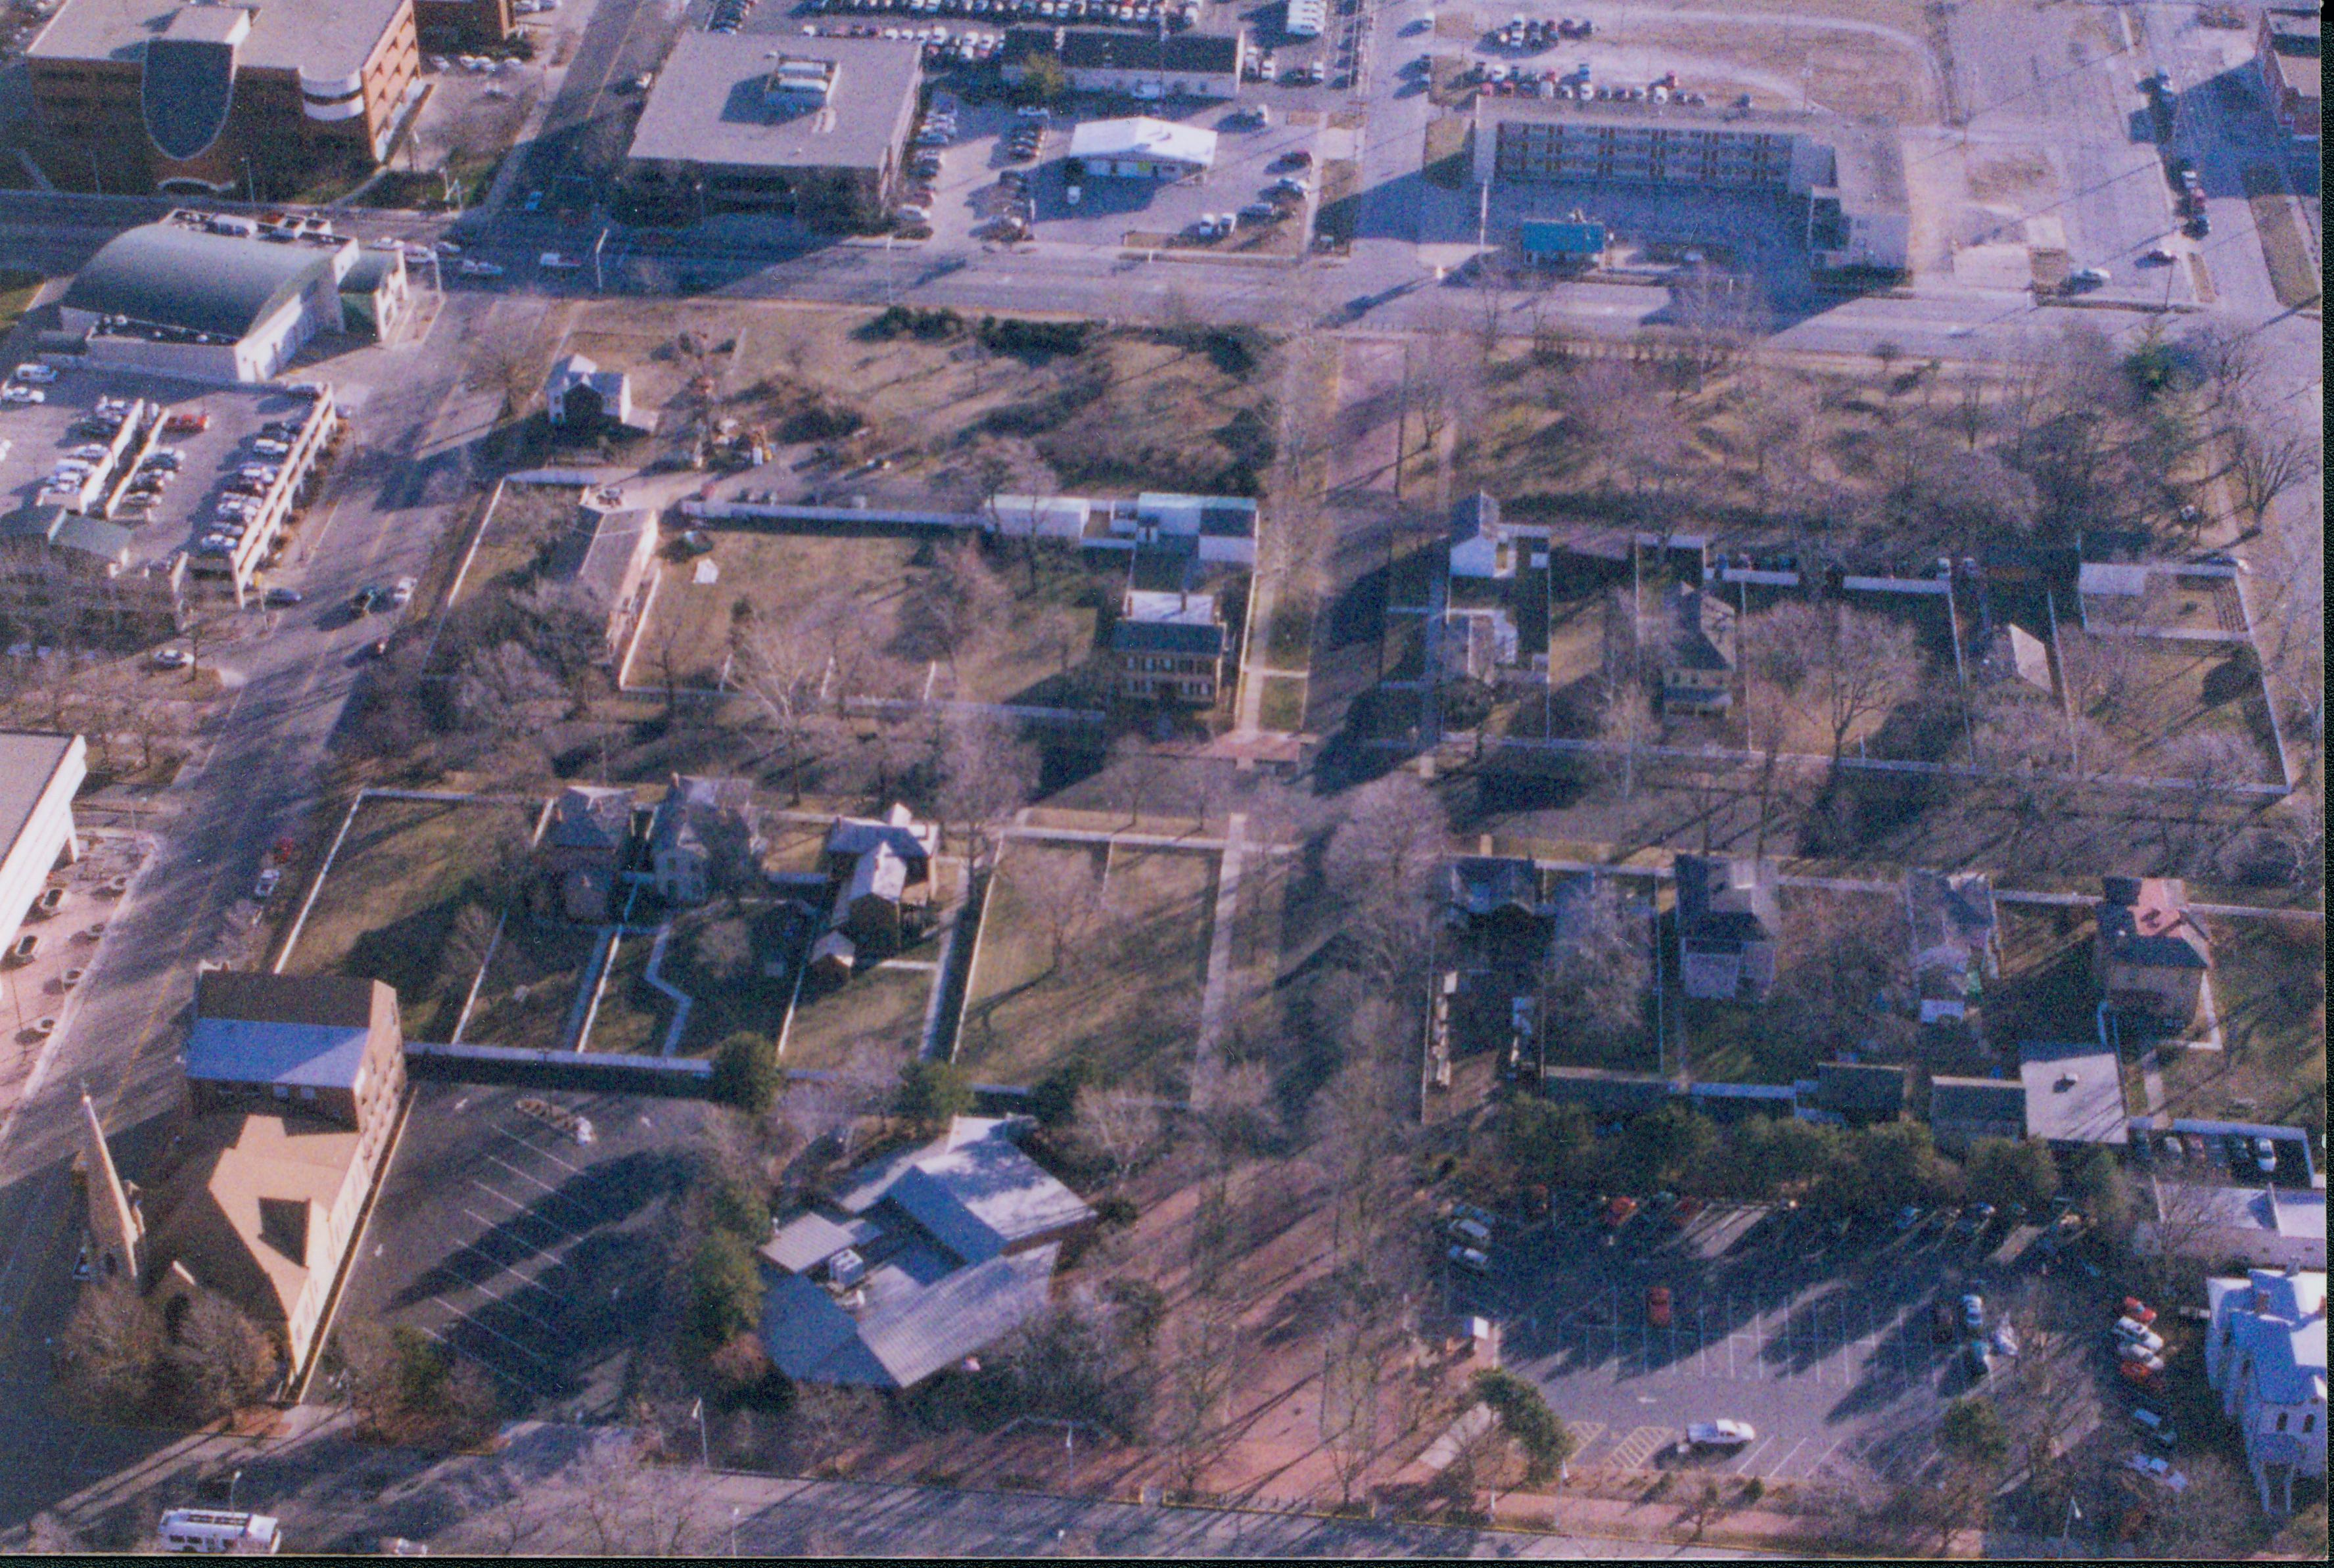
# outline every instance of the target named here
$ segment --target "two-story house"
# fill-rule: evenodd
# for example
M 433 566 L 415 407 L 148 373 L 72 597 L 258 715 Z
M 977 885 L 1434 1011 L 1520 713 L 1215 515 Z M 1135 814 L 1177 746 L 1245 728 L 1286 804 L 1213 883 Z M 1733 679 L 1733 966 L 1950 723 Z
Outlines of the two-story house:
M 1663 655 L 1661 671 L 1664 704 L 1666 707 L 1693 712 L 1722 712 L 1731 707 L 1738 647 L 1734 611 L 1717 596 L 1693 588 L 1679 587 L 1671 593 L 1668 607 L 1672 621 Z
M 1136 589 L 1127 592 L 1119 617 L 1111 630 L 1111 649 L 1117 666 L 1116 695 L 1128 702 L 1155 702 L 1205 707 L 1217 701 L 1230 640 L 1214 594 L 1185 591 L 1165 592 Z
M 612 894 L 630 846 L 635 794 L 629 787 L 570 785 L 556 798 L 540 853 L 545 874 L 558 887 L 562 910 L 569 920 L 597 924 L 609 919 Z
M 1681 955 L 1681 984 L 1688 996 L 1703 999 L 1762 1001 L 1773 986 L 1780 925 L 1778 866 L 1771 859 L 1679 855 L 1675 861 L 1676 922 Z
M 2166 1028 L 2185 1029 L 2194 1018 L 2212 959 L 2210 938 L 2187 910 L 2185 884 L 2180 879 L 2107 877 L 2098 911 L 2093 967 L 2107 1005 L 2123 1015 Z
M 655 893 L 670 904 L 694 904 L 705 902 L 714 892 L 751 885 L 759 876 L 758 861 L 765 846 L 749 784 L 745 779 L 675 775 L 654 816 L 650 837 L 651 874 Z
M 2296 1477 L 2325 1479 L 2327 1466 L 2327 1324 L 2323 1271 L 2253 1269 L 2244 1277 L 2213 1277 L 2205 1282 L 2210 1314 L 2205 1347 L 2206 1381 L 2220 1396 L 2223 1411 L 2240 1426 L 2249 1463 L 2266 1511 L 2291 1512 Z

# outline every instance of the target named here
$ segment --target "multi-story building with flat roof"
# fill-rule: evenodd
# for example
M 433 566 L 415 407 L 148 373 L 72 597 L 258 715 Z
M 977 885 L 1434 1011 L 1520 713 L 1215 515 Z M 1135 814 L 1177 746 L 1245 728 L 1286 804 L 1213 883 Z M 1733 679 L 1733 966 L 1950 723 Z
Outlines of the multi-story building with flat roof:
M 79 735 L 0 732 L 0 949 L 14 942 L 19 927 L 44 889 L 51 871 L 79 859 L 80 848 L 71 804 L 86 774 L 85 744 Z
M 1480 99 L 1473 168 L 1477 182 L 1507 184 L 1611 183 L 1770 194 L 1806 199 L 1806 243 L 1818 266 L 1902 271 L 1909 265 L 1909 216 L 1900 148 L 1893 126 L 1731 111 L 1697 110 L 1673 104 L 1582 103 L 1562 99 Z
M 25 52 L 35 115 L 49 144 L 42 152 L 53 177 L 66 183 L 90 179 L 108 189 L 191 189 L 265 197 L 296 177 L 303 186 L 333 168 L 368 170 L 381 164 L 421 91 L 413 0 L 313 0 L 261 5 L 204 3 L 200 0 L 68 0 Z
M 636 127 L 622 178 L 636 201 L 672 216 L 689 218 L 710 210 L 744 209 L 789 214 L 816 226 L 848 229 L 870 224 L 891 198 L 919 97 L 921 46 L 911 40 L 788 37 L 782 55 L 742 48 L 733 35 L 690 33 L 680 39 L 663 66 Z

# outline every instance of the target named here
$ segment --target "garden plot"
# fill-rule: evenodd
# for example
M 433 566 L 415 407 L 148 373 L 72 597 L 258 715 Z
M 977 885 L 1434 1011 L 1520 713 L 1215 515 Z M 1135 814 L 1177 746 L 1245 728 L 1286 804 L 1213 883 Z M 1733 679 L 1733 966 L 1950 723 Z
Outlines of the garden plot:
M 511 883 L 508 869 L 527 851 L 536 810 L 520 803 L 399 799 L 367 795 L 355 812 L 283 967 L 288 973 L 353 975 L 383 981 L 398 988 L 406 1035 L 424 1040 L 448 1037 L 480 963 Z
M 1205 851 L 1123 849 L 1018 839 L 1008 848 L 990 888 L 953 1059 L 978 1081 L 1032 1084 L 1075 1057 L 1086 1060 L 1097 1082 L 1181 1097 L 1187 1091 L 1211 931 L 1218 857 Z M 1083 858 L 1101 880 L 1102 914 L 1064 932 L 1058 949 L 1052 915 L 1066 867 Z

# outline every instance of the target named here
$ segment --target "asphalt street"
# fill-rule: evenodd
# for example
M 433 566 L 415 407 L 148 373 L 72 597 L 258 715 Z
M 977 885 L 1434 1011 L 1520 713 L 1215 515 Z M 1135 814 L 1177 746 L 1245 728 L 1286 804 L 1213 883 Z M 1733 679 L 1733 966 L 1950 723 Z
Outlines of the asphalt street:
M 469 485 L 468 446 L 491 426 L 499 395 L 466 387 L 466 357 L 593 291 L 593 273 L 539 273 L 541 251 L 588 248 L 599 226 L 513 206 L 452 219 L 334 209 L 341 229 L 370 240 L 448 236 L 508 270 L 501 280 L 458 283 L 420 341 L 339 354 L 327 370 L 356 423 L 350 450 L 279 579 L 308 592 L 308 610 L 243 619 L 213 649 L 230 692 L 189 767 L 145 816 L 147 863 L 0 1141 L 0 1530 L 168 1444 L 166 1435 L 83 1426 L 50 1406 L 46 1349 L 71 1302 L 72 1159 L 82 1090 L 97 1101 L 133 1178 L 157 1155 L 179 1094 L 175 1054 L 197 962 L 233 948 L 228 920 L 267 844 L 313 823 L 326 747 L 357 677 L 352 658 L 378 630 L 319 612 L 364 583 L 423 567 Z M 900 246 L 811 240 L 775 224 L 728 217 L 682 233 L 610 232 L 610 292 L 1075 313 L 1120 319 L 1198 318 L 1289 327 L 1329 323 L 1354 342 L 1341 399 L 1356 415 L 1333 480 L 1343 552 L 1380 551 L 1394 521 L 1384 403 L 1403 377 L 1406 334 L 1481 316 L 1478 292 L 1433 271 L 1463 258 L 1464 213 L 1419 177 L 1427 99 L 1403 90 L 1402 65 L 1426 43 L 1404 30 L 1432 14 L 1428 0 L 1389 0 L 1375 9 L 1358 85 L 1361 217 L 1352 254 L 1265 266 L 1123 255 L 1112 245 Z M 2069 241 L 2120 257 L 2165 230 L 2170 202 L 2156 149 L 2131 135 L 2137 77 L 2164 63 L 2185 95 L 2174 143 L 2204 168 L 2215 234 L 2204 253 L 2218 292 L 2201 314 L 2252 334 L 2265 351 L 2264 388 L 2308 418 L 2322 407 L 2320 322 L 2275 303 L 2241 192 L 2244 168 L 2292 161 L 2242 99 L 2206 85 L 2229 74 L 2229 42 L 2196 28 L 2193 5 L 2153 5 L 2133 24 L 2116 8 L 1964 5 L 1946 8 L 1953 97 L 1966 111 L 1965 147 L 2050 146 L 2070 177 Z M 1530 1325 L 1549 1377 L 1573 1367 L 1606 1380 L 1616 1434 L 1639 1399 L 1762 1398 L 1786 1383 L 1853 1395 L 1857 1366 L 1913 1370 L 1887 1282 L 1800 1317 L 1796 1282 L 1680 1294 L 1694 1339 L 1626 1346 L 1625 1313 L 1604 1324 L 1544 1314 Z M 869 1509 L 863 1492 L 807 1489 L 764 1497 L 742 1544 L 803 1551 L 802 1519 L 873 1553 L 1030 1549 L 1075 1509 L 1100 1549 L 1166 1553 L 1521 1552 L 1514 1537 L 1416 1538 L 1359 1527 L 901 1490 L 898 1507 Z M 1984 360 L 2041 352 L 2057 329 L 2077 320 L 2128 338 L 2166 320 L 2133 296 L 2066 309 L 2017 291 L 1968 286 L 1945 272 L 1885 296 L 1823 296 L 1778 320 L 1770 343 L 1788 351 L 1863 354 L 1892 341 L 1907 359 Z M 600 0 L 549 108 L 530 179 L 584 169 L 612 105 L 608 81 L 635 69 L 670 14 L 662 0 Z M 0 252 L 54 277 L 68 274 L 113 235 L 167 208 L 167 201 L 0 192 Z M 1659 284 L 1571 282 L 1500 299 L 1518 331 L 1528 303 L 1571 332 L 1619 341 L 1670 316 L 1673 298 Z M 1314 678 L 1316 702 L 1375 680 L 1364 638 L 1341 650 L 1332 627 Z M 1805 1322 L 1818 1350 L 1812 1377 L 1715 1379 L 1716 1357 L 1770 1369 Z M 2108 45 L 2069 52 L 2060 11 L 2112 16 Z M 2281 508 L 2289 531 L 2316 530 L 2319 497 L 2300 493 Z M 1821 1443 L 1811 1438 L 1771 1472 L 1797 1476 Z M 1599 1288 L 1643 1287 L 1626 1270 Z
M 127 1178 L 138 1180 L 161 1152 L 183 1094 L 177 1057 L 198 964 L 235 944 L 228 912 L 248 890 L 265 847 L 304 829 L 322 803 L 318 770 L 358 674 L 356 654 L 381 629 L 330 612 L 361 584 L 423 569 L 459 486 L 442 476 L 492 412 L 459 390 L 459 351 L 484 316 L 520 305 L 477 297 L 453 300 L 425 341 L 343 356 L 332 371 L 355 410 L 352 448 L 374 447 L 387 461 L 344 461 L 324 501 L 311 513 L 278 580 L 305 591 L 307 606 L 270 615 L 248 611 L 205 647 L 228 687 L 227 705 L 148 820 L 154 848 L 93 961 L 92 971 L 0 1133 L 0 1524 L 13 1522 L 151 1441 L 141 1433 L 83 1427 L 51 1404 L 46 1370 L 49 1344 L 73 1301 L 68 1277 L 79 1224 L 69 1166 L 79 1147 L 79 1098 L 85 1089 L 98 1106 Z

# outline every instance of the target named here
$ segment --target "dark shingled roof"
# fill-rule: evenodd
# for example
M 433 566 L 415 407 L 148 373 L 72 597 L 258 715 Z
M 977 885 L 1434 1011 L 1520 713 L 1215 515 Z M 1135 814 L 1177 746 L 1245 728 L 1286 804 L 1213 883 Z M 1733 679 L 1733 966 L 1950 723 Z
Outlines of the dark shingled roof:
M 2142 879 L 2110 877 L 2103 879 L 2103 899 L 2098 909 L 2098 937 L 2110 960 L 2153 967 L 2209 969 L 2211 947 L 2204 932 L 2185 912 L 2185 885 L 2178 879 Z
M 1213 656 L 1221 652 L 1225 632 L 1221 626 L 1120 619 L 1113 627 L 1111 644 L 1114 651 L 1206 656 Z
M 1937 1076 L 1931 1079 L 1929 1119 L 1932 1123 L 1953 1122 L 2001 1125 L 2023 1130 L 2025 1124 L 2026 1092 L 2023 1081 L 1980 1079 Z
M 1679 855 L 1675 861 L 1678 928 L 1682 938 L 1701 942 L 1731 940 L 1746 942 L 1776 938 L 1779 928 L 1779 911 L 1771 861 L 1760 864 L 1750 888 L 1732 888 L 1728 876 L 1730 862 L 1726 858 Z
M 1191 34 L 1174 34 L 1162 39 L 1153 34 L 1095 30 L 1066 29 L 1058 47 L 1063 64 L 1069 69 L 1129 70 L 1233 74 L 1239 67 L 1239 40 L 1235 36 Z
M 1906 1096 L 1906 1074 L 1902 1067 L 1886 1064 L 1830 1062 L 1818 1066 L 1817 1100 L 1822 1106 L 1849 1118 L 1895 1118 L 1903 1113 Z

